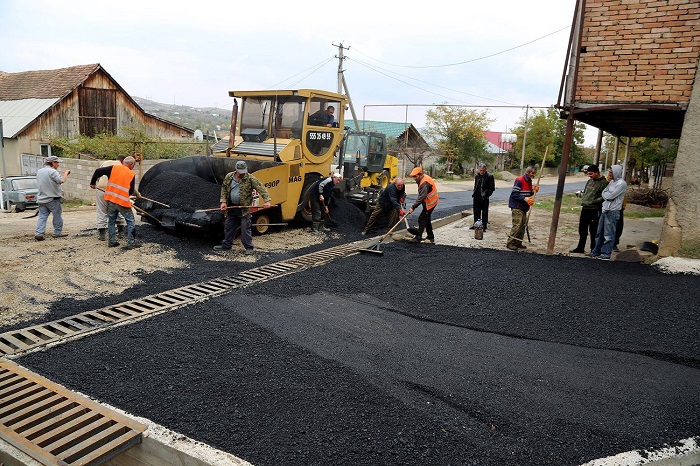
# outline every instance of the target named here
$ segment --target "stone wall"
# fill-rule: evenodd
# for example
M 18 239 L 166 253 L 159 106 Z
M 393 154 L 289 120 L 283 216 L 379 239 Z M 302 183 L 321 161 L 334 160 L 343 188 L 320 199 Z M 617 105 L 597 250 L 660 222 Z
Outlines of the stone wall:
M 90 202 L 94 202 L 96 191 L 91 189 L 89 185 L 92 176 L 94 172 L 103 162 L 102 160 L 91 160 L 81 159 L 61 158 L 61 163 L 59 169 L 61 173 L 67 169 L 71 171 L 67 181 L 63 185 L 64 194 L 67 199 L 79 199 Z M 161 160 L 144 160 L 141 164 L 136 166 L 134 170 L 136 173 L 136 185 L 138 188 L 138 182 L 146 171 Z

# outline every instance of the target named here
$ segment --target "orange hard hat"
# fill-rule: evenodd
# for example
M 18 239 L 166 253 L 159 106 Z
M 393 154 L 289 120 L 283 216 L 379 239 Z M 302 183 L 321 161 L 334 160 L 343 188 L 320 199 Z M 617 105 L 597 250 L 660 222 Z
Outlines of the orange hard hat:
M 423 172 L 423 171 L 421 167 L 415 167 L 410 174 L 410 177 L 414 177 L 422 174 Z

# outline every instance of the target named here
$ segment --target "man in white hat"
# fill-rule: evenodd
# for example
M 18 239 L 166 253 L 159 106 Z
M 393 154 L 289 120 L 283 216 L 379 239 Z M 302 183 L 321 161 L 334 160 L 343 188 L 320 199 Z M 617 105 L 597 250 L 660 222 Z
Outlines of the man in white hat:
M 330 176 L 319 180 L 312 185 L 309 197 L 311 203 L 312 213 L 312 233 L 318 235 L 331 230 L 323 224 L 322 210 L 327 215 L 329 212 L 328 204 L 331 198 L 332 189 L 342 180 L 342 176 L 338 173 L 334 173 Z
M 61 186 L 67 179 L 71 171 L 66 169 L 62 175 L 58 173 L 59 159 L 55 156 L 50 156 L 46 158 L 44 167 L 38 170 L 37 175 L 38 192 L 37 199 L 39 207 L 38 219 L 35 231 L 35 240 L 39 241 L 43 241 L 49 214 L 53 214 L 53 236 L 57 238 L 68 236 L 62 232 L 63 227 L 62 210 L 63 194 Z
M 230 250 L 238 228 L 241 228 L 241 242 L 245 249 L 245 254 L 252 255 L 254 248 L 252 237 L 251 207 L 253 203 L 254 191 L 265 200 L 263 208 L 269 208 L 271 204 L 268 192 L 262 183 L 248 172 L 246 161 L 240 160 L 235 163 L 235 170 L 227 174 L 222 184 L 220 200 L 220 208 L 226 217 L 224 228 L 224 239 L 221 245 L 214 246 L 215 251 Z

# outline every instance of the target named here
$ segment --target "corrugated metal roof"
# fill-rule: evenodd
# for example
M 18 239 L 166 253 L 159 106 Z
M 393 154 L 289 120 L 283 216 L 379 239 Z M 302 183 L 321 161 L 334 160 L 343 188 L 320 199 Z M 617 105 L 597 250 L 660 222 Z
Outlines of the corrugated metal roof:
M 225 152 L 227 148 L 228 150 L 229 140 L 227 139 L 222 139 L 212 146 L 211 147 L 211 151 L 214 152 Z
M 383 133 L 389 138 L 397 138 L 403 134 L 407 128 L 408 128 L 412 125 L 411 123 L 397 122 L 371 121 L 373 120 L 357 120 L 361 131 L 371 131 Z M 354 127 L 352 119 L 346 121 L 346 126 Z
M 59 98 L 49 98 L 45 99 L 32 98 L 28 99 L 0 101 L 0 118 L 3 122 L 3 138 L 14 138 L 24 129 L 50 107 L 59 101 Z
M 507 152 L 507 151 L 487 140 L 485 146 L 485 148 L 488 153 L 495 154 L 503 154 Z

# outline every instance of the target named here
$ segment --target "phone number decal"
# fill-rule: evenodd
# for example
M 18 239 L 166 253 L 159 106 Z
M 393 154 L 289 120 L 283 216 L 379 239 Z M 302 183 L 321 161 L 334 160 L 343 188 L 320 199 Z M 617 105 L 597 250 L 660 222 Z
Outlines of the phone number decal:
M 333 138 L 333 133 L 329 132 L 314 131 L 310 131 L 306 134 L 309 140 L 314 140 L 331 141 Z

